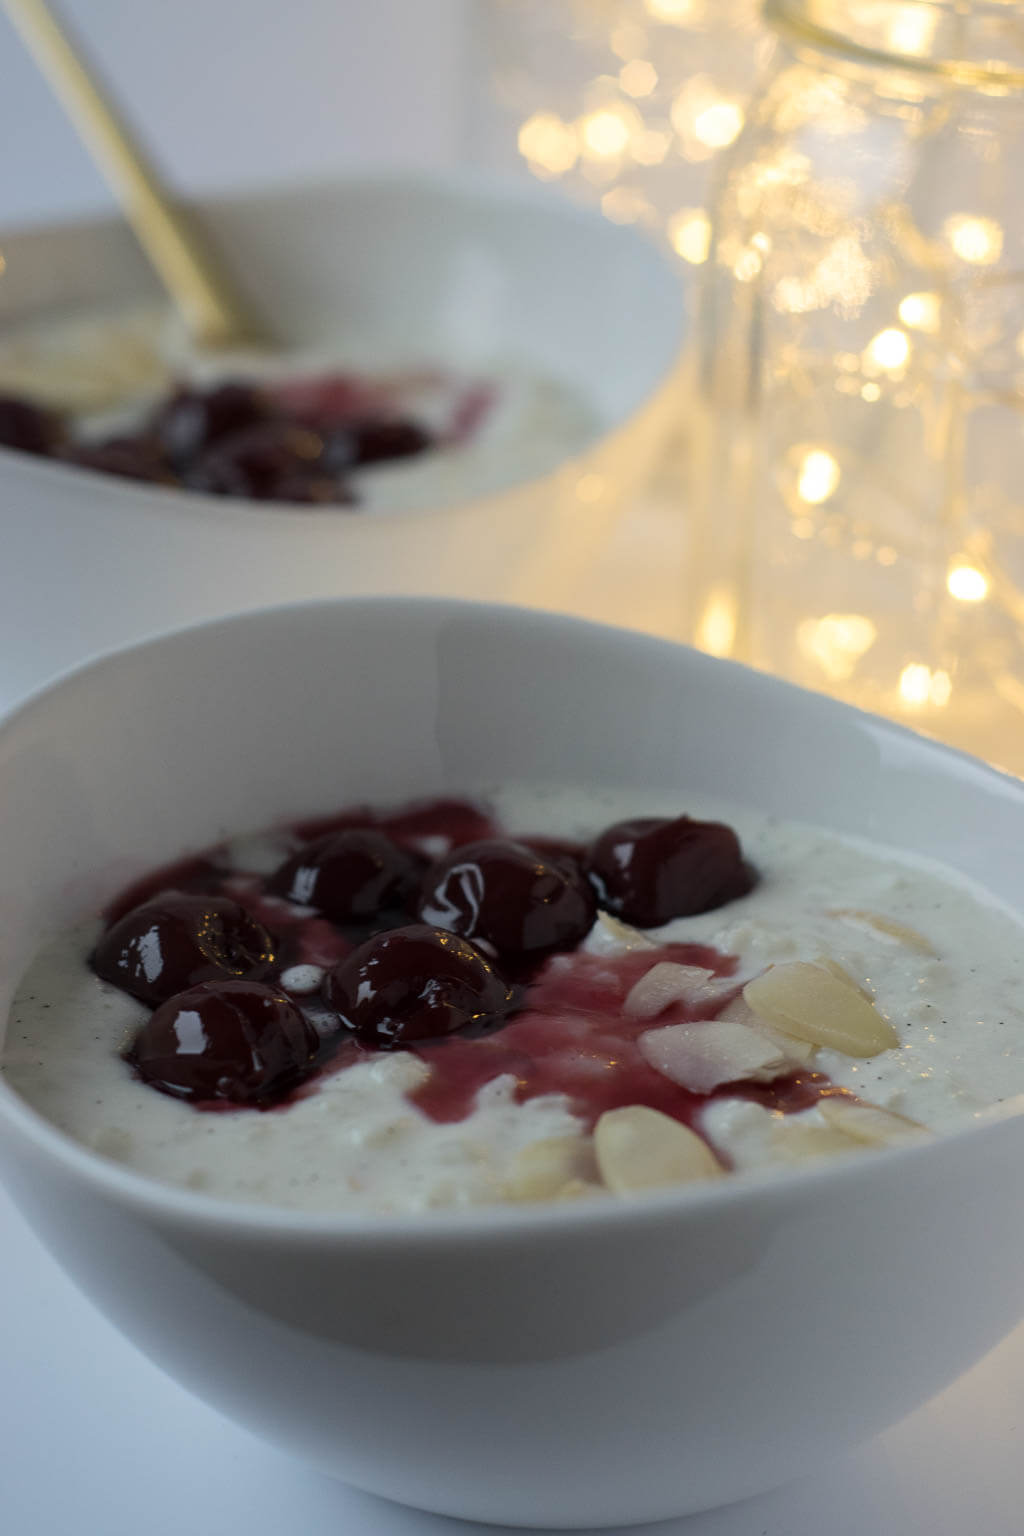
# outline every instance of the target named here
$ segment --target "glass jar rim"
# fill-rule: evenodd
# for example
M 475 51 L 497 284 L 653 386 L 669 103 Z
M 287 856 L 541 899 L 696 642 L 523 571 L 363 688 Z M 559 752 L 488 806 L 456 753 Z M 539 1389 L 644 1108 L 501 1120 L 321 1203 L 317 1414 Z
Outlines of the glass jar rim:
M 953 84 L 1001 95 L 1024 89 L 1024 4 L 1016 0 L 895 0 L 776 0 L 764 0 L 767 22 L 790 43 L 870 66 L 914 72 Z

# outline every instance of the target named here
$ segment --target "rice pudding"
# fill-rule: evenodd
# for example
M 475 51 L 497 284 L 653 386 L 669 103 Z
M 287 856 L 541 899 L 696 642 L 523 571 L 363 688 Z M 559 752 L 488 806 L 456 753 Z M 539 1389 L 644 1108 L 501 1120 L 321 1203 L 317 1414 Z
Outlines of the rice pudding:
M 719 805 L 669 804 L 630 794 L 512 786 L 476 799 L 380 813 L 357 812 L 215 848 L 126 895 L 107 924 L 95 920 L 54 938 L 29 970 L 13 1004 L 2 1068 L 10 1085 L 56 1126 L 94 1150 L 158 1179 L 226 1198 L 311 1209 L 394 1212 L 528 1200 L 626 1197 L 643 1189 L 858 1153 L 959 1128 L 1024 1094 L 1021 922 L 977 889 L 925 862 L 896 859 L 871 845 Z M 220 951 L 174 949 L 190 900 L 215 921 Z M 244 1063 L 228 1049 L 211 1077 L 208 1044 L 245 1039 Z M 254 1051 L 251 1005 L 267 1024 Z M 154 959 L 157 911 L 164 950 Z
M 545 475 L 583 451 L 605 429 L 597 408 L 576 389 L 513 356 L 492 356 L 471 371 L 445 365 L 444 359 L 382 358 L 361 346 L 260 355 L 244 352 L 205 358 L 194 350 L 179 320 L 162 307 L 147 305 L 26 323 L 0 338 L 0 445 L 74 467 L 183 491 L 302 505 L 351 507 L 367 513 L 404 512 L 472 500 Z

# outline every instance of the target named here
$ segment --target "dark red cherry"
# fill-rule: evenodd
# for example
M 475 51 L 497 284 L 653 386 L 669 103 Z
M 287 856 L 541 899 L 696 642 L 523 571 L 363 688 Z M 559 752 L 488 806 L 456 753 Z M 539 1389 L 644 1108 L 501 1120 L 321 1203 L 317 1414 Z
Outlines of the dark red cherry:
M 229 381 L 207 390 L 182 387 L 156 411 L 152 421 L 152 432 L 171 463 L 180 469 L 186 467 L 215 442 L 265 419 L 269 414 L 268 402 L 260 391 L 244 383 Z
M 431 868 L 424 881 L 419 910 L 420 919 L 487 946 L 515 968 L 539 962 L 552 953 L 575 948 L 591 929 L 596 913 L 595 892 L 572 859 L 544 854 L 522 844 L 497 838 L 464 844 Z
M 315 1057 L 320 1045 L 318 1033 L 284 992 L 258 983 L 237 980 L 204 982 L 165 1000 L 139 1030 L 125 1057 L 147 1084 L 167 1094 L 189 1100 L 221 1100 L 242 1105 L 265 1105 L 287 1093 L 298 1082 Z
M 139 905 L 115 922 L 101 937 L 91 959 L 97 976 L 153 1006 L 182 991 L 204 981 L 263 977 L 274 962 L 274 939 L 238 902 L 219 896 L 170 892 Z
M 366 923 L 383 910 L 402 910 L 417 892 L 422 866 L 380 830 L 356 827 L 325 836 L 299 850 L 270 879 L 270 890 L 296 903 L 315 908 L 339 924 Z
M 493 963 L 470 943 L 448 932 L 422 923 L 385 932 L 369 939 L 330 971 L 325 982 L 325 999 L 344 1025 L 364 1043 L 380 1050 L 447 1035 L 472 1027 L 476 1031 L 502 1021 L 515 1005 L 515 994 L 498 973 Z
M 749 892 L 756 878 L 745 862 L 737 835 L 728 825 L 682 817 L 675 819 L 643 818 L 624 821 L 606 829 L 591 847 L 587 868 L 603 909 L 640 928 L 657 927 L 675 918 L 708 911 Z
M 383 419 L 367 420 L 354 425 L 352 431 L 355 441 L 356 462 L 361 465 L 416 455 L 433 446 L 434 440 L 428 431 L 407 419 Z
M 61 415 L 16 396 L 1 395 L 0 400 L 0 446 L 38 455 L 45 456 L 53 452 L 62 438 L 64 429 Z
M 283 492 L 304 476 L 318 474 L 317 462 L 322 446 L 321 438 L 309 429 L 279 420 L 267 420 L 250 426 L 221 438 L 184 472 L 184 479 L 189 488 L 210 494 L 264 500 L 284 499 Z
M 63 461 L 77 467 L 149 483 L 175 484 L 175 477 L 152 438 L 141 437 L 118 437 L 99 442 L 70 444 L 60 451 L 60 456 Z

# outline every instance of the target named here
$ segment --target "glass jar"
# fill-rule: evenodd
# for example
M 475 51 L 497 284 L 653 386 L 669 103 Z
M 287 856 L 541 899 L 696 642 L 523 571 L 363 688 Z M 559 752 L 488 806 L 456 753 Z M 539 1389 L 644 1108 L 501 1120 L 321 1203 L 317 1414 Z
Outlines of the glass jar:
M 747 110 L 746 127 L 721 169 L 700 318 L 693 630 L 696 643 L 913 723 L 1024 767 L 1024 41 L 1024 7 L 1015 0 L 768 0 L 767 17 L 780 39 L 771 68 Z M 1020 747 L 1006 744 L 1007 718 L 1020 711 Z
M 492 163 L 503 162 L 511 145 L 537 178 L 560 183 L 573 195 L 598 201 L 609 219 L 666 233 L 683 262 L 699 265 L 707 255 L 709 227 L 705 205 L 709 177 L 718 156 L 739 134 L 755 72 L 770 52 L 771 40 L 760 19 L 761 0 L 479 0 L 475 11 L 489 86 L 488 108 L 498 106 L 498 122 L 489 109 L 477 135 L 478 151 Z

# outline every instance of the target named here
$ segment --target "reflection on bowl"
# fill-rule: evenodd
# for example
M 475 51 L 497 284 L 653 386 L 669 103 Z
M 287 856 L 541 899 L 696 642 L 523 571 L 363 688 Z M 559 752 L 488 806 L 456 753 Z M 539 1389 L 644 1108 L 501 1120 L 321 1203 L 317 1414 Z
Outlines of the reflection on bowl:
M 589 1525 L 660 1518 L 745 1496 L 819 1466 L 821 1459 L 890 1424 L 960 1373 L 1017 1321 L 1024 1232 L 1013 1174 L 1024 1130 L 1020 1117 L 869 1157 L 766 1180 L 751 1176 L 632 1201 L 385 1218 L 249 1208 L 158 1185 L 81 1149 L 3 1089 L 0 1098 L 4 1175 L 28 1217 L 76 1279 L 144 1350 L 202 1396 L 267 1437 L 355 1484 L 419 1506 L 468 1517 L 533 1524 Z M 45 932 L 93 909 L 135 872 L 227 834 L 365 799 L 385 803 L 508 778 L 709 795 L 941 859 L 1020 911 L 1024 900 L 1016 851 L 1024 826 L 1024 793 L 1017 784 L 942 748 L 821 698 L 655 640 L 540 614 L 474 605 L 370 600 L 289 607 L 228 619 L 118 654 L 69 677 L 0 726 L 0 971 L 5 1001 Z

